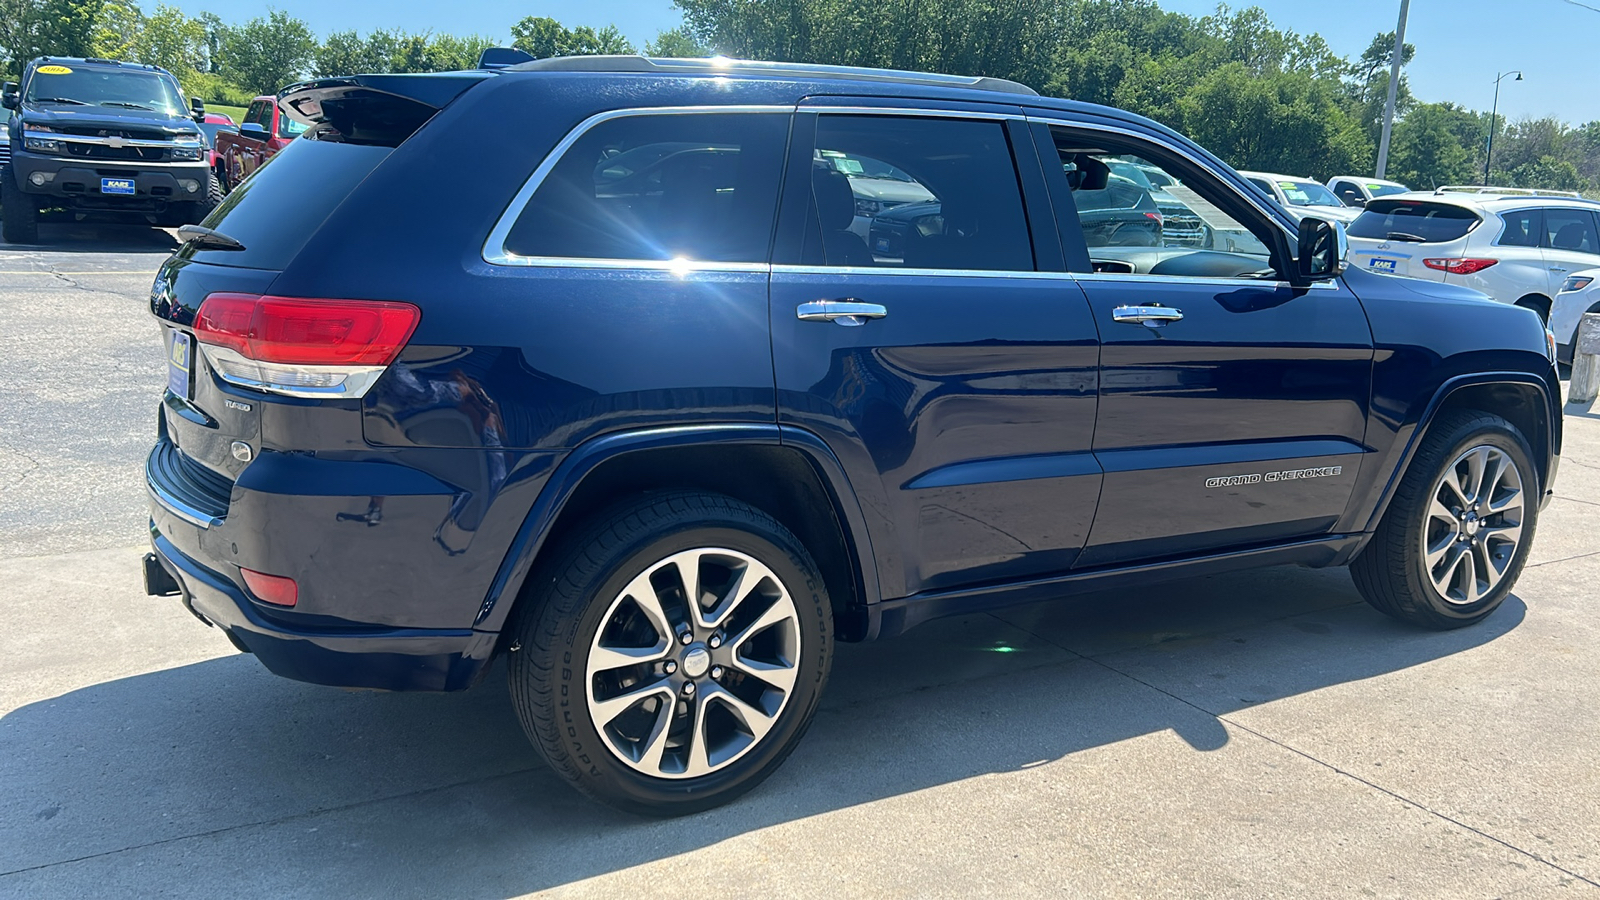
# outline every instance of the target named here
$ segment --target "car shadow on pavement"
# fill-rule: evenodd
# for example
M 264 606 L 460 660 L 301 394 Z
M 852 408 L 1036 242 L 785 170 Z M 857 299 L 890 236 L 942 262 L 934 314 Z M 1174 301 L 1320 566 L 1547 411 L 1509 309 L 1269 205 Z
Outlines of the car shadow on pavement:
M 528 745 L 510 707 L 503 665 L 471 692 L 453 695 L 355 693 L 279 680 L 243 654 L 102 683 L 18 709 L 0 719 L 0 873 L 18 873 L 0 883 L 87 895 L 185 889 L 176 872 L 226 868 L 225 882 L 252 894 L 282 888 L 293 894 L 510 897 L 684 854 L 769 826 L 979 777 L 1010 773 L 1084 753 L 1085 777 L 1094 777 L 1094 748 L 1170 731 L 1200 754 L 1226 746 L 1230 734 L 1218 717 L 1291 696 L 1405 670 L 1485 645 L 1518 627 L 1527 610 L 1516 596 L 1478 627 L 1443 633 L 1423 632 L 1385 619 L 1360 602 L 1345 572 L 1283 568 L 1194 579 L 934 622 L 880 645 L 841 646 L 822 709 L 796 753 L 766 784 L 730 806 L 678 820 L 646 820 L 611 811 L 578 796 L 545 767 Z
M 146 223 L 95 220 L 75 221 L 71 217 L 58 215 L 41 219 L 39 226 L 39 242 L 35 244 L 0 243 L 0 251 L 39 251 L 55 253 L 114 253 L 171 252 L 181 246 L 172 232 Z

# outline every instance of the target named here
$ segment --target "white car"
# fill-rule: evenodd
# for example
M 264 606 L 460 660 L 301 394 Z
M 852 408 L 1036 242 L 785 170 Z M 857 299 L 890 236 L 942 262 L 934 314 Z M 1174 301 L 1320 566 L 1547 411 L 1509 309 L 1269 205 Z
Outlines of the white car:
M 1569 275 L 1600 266 L 1600 202 L 1544 196 L 1518 196 L 1446 192 L 1400 194 L 1373 200 L 1348 228 L 1351 265 L 1382 273 L 1408 276 L 1461 285 L 1481 291 L 1497 301 L 1533 309 L 1548 320 L 1554 299 Z
M 1369 202 L 1380 197 L 1409 192 L 1411 188 L 1397 182 L 1357 176 L 1337 176 L 1327 182 L 1327 187 L 1347 206 L 1358 209 L 1363 208 Z
M 1310 179 L 1263 172 L 1240 171 L 1240 174 L 1271 196 L 1297 220 L 1309 216 L 1349 224 L 1359 215 L 1359 210 L 1349 208 L 1322 184 Z
M 1600 268 L 1577 271 L 1567 277 L 1554 301 L 1549 318 L 1549 328 L 1556 338 L 1558 345 L 1558 357 L 1562 362 L 1571 363 L 1577 339 L 1577 332 L 1585 313 L 1600 313 Z

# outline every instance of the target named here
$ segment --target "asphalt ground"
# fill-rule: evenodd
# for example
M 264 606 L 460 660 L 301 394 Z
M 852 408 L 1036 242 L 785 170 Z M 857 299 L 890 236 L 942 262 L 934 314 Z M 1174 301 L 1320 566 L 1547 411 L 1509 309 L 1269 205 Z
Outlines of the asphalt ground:
M 931 623 L 891 642 L 841 647 L 822 710 L 796 754 L 768 783 L 729 807 L 674 821 L 640 820 L 591 804 L 542 767 L 514 719 L 502 670 L 469 693 L 450 695 L 354 693 L 277 679 L 167 598 L 145 598 L 138 579 L 146 525 L 140 465 L 152 439 L 164 359 L 146 305 L 151 275 L 174 242 L 156 229 L 50 225 L 47 248 L 0 246 L 0 826 L 0 897 L 512 897 L 530 893 L 590 897 L 1600 897 L 1600 414 L 1569 408 L 1564 464 L 1521 583 L 1502 609 L 1479 627 L 1438 635 L 1393 623 L 1362 604 L 1345 572 L 1281 568 L 1195 579 Z

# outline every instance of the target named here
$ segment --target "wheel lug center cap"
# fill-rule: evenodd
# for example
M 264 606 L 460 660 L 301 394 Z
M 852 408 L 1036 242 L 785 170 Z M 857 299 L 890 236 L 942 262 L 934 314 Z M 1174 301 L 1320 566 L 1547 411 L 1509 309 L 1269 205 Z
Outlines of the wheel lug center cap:
M 1464 521 L 1464 530 L 1469 535 L 1476 535 L 1480 527 L 1481 522 L 1478 516 L 1474 513 L 1468 513 Z
M 682 666 L 684 674 L 691 678 L 699 678 L 705 675 L 711 665 L 711 653 L 704 645 L 696 643 L 687 648 L 682 657 Z

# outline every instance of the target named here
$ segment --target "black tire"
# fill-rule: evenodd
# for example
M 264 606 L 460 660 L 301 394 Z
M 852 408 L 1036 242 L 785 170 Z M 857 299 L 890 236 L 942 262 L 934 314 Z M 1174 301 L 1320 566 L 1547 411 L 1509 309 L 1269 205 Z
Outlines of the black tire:
M 1431 426 L 1395 493 L 1395 497 L 1371 540 L 1350 566 L 1353 579 L 1363 597 L 1381 612 L 1408 623 L 1435 630 L 1447 630 L 1475 624 L 1493 613 L 1510 593 L 1525 564 L 1535 533 L 1542 489 L 1527 440 L 1511 423 L 1496 415 L 1477 411 L 1458 411 L 1445 414 Z M 1434 585 L 1422 546 L 1431 521 L 1429 509 L 1447 469 L 1469 450 L 1485 445 L 1500 451 L 1516 468 L 1521 484 L 1520 537 L 1507 558 L 1503 574 L 1475 601 L 1464 595 L 1458 602 L 1447 599 Z M 1475 578 L 1475 570 L 1467 573 L 1466 578 Z M 1470 534 L 1478 534 L 1476 524 Z
M 225 167 L 220 161 L 213 169 L 213 178 L 218 188 L 218 201 L 232 190 L 227 181 Z
M 184 204 L 178 218 L 178 225 L 201 223 L 220 203 L 222 199 L 221 188 L 214 173 L 208 169 L 205 183 L 202 189 L 205 199 Z
M 1538 314 L 1542 322 L 1548 323 L 1552 305 L 1550 300 L 1541 296 L 1531 295 L 1517 301 L 1515 305 L 1524 308 L 1532 310 Z
M 600 513 L 548 555 L 549 562 L 535 568 L 510 631 L 509 676 L 512 700 L 526 734 L 555 771 L 585 794 L 618 809 L 644 815 L 673 817 L 727 803 L 762 782 L 788 757 L 812 719 L 829 672 L 833 648 L 831 611 L 823 580 L 808 552 L 796 537 L 766 513 L 723 495 L 674 492 L 647 496 Z M 590 692 L 607 674 L 588 675 L 589 658 L 601 627 L 616 628 L 614 602 L 634 579 L 676 553 L 700 548 L 720 548 L 749 556 L 772 572 L 794 604 L 794 682 L 763 737 L 752 741 L 719 768 L 695 777 L 651 775 L 621 760 L 614 732 L 603 736 L 590 711 Z M 692 703 L 704 702 L 707 719 L 716 714 L 712 692 L 719 687 L 700 676 L 700 701 L 675 692 L 671 709 L 647 699 L 623 715 L 667 716 L 666 734 L 682 735 L 681 716 L 694 716 Z M 641 673 L 623 689 L 662 682 L 675 673 L 681 683 L 693 668 L 687 655 L 670 668 L 616 669 Z M 653 635 L 649 641 L 667 640 L 668 655 L 721 646 L 695 629 L 692 644 L 682 645 L 670 635 Z M 711 669 L 708 677 L 743 678 L 730 663 Z M 683 606 L 677 627 L 683 629 L 688 607 Z M 731 640 L 720 653 L 736 651 Z
M 38 226 L 39 208 L 36 200 L 30 195 L 24 193 L 16 183 L 14 171 L 8 166 L 0 183 L 0 234 L 8 244 L 38 244 Z

